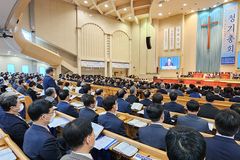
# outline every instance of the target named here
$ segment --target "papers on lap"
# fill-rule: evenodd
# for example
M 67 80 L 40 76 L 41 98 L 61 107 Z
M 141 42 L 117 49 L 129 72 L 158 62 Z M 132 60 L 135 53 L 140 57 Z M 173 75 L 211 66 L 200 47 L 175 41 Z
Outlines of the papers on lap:
M 144 114 L 144 110 L 139 111 L 136 113 L 141 114 L 143 115 Z
M 114 147 L 113 150 L 114 150 L 128 157 L 132 157 L 134 155 L 138 152 L 138 149 L 135 147 L 125 142 L 121 142 L 121 143 Z
M 147 126 L 147 123 L 144 122 L 136 119 L 134 119 L 126 123 L 133 126 L 137 127 L 141 128 L 139 127 L 143 127 Z
M 84 108 L 84 104 L 81 102 L 76 102 L 78 101 L 70 103 L 71 105 L 78 109 Z
M 133 103 L 131 107 L 132 110 L 135 110 L 140 111 L 142 109 L 143 105 L 144 104 L 138 103 Z
M 7 149 L 0 150 L 0 159 L 3 160 L 16 160 L 17 158 L 10 148 L 5 148 Z
M 140 155 L 142 154 L 137 153 L 133 158 L 135 160 L 152 160 L 152 159 L 146 156 Z
M 103 136 L 99 138 L 95 141 L 94 149 L 95 148 L 99 150 L 104 149 L 104 150 L 108 150 L 111 146 L 117 142 L 117 140 L 106 136 Z
M 96 140 L 97 138 L 101 133 L 103 131 L 104 127 L 95 123 L 92 122 L 92 127 L 94 132 L 95 138 Z
M 69 122 L 71 122 L 67 119 L 62 117 L 55 117 L 52 122 L 48 125 L 50 128 L 54 128 L 59 126 L 63 127 Z

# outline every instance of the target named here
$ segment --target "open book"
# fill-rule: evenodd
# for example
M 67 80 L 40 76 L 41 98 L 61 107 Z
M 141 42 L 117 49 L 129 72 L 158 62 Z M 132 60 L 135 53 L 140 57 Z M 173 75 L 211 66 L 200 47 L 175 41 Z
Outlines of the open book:
M 84 108 L 84 104 L 82 102 L 76 101 L 77 102 L 73 102 L 69 104 L 71 105 L 78 109 Z
M 121 142 L 121 143 L 114 147 L 113 150 L 114 150 L 128 157 L 131 157 L 135 155 L 138 151 L 139 150 L 135 147 L 125 142 Z
M 98 124 L 92 122 L 92 124 L 91 122 L 93 130 L 95 137 L 96 140 L 101 133 L 103 131 L 104 127 Z
M 132 110 L 135 110 L 140 111 L 142 109 L 143 105 L 144 104 L 138 103 L 133 103 L 131 107 Z
M 117 142 L 117 140 L 106 136 L 101 136 L 103 137 L 99 137 L 95 142 L 94 148 L 99 149 L 97 150 L 105 149 L 103 150 L 108 150 L 111 146 Z
M 50 128 L 54 128 L 59 126 L 63 127 L 69 122 L 71 122 L 67 119 L 62 117 L 55 117 L 52 122 L 48 125 Z
M 147 123 L 139 120 L 138 119 L 134 119 L 132 120 L 127 122 L 127 124 L 140 128 L 140 127 L 144 127 L 147 126 Z
M 16 160 L 17 158 L 10 148 L 6 148 L 1 150 L 0 151 L 0 159 L 3 160 Z

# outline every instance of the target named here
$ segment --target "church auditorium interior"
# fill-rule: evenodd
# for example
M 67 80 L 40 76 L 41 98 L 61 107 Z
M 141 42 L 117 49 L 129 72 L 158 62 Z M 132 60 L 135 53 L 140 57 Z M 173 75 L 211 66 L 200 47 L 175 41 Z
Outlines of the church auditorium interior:
M 240 0 L 234 0 L 0 0 L 0 160 L 240 160 Z

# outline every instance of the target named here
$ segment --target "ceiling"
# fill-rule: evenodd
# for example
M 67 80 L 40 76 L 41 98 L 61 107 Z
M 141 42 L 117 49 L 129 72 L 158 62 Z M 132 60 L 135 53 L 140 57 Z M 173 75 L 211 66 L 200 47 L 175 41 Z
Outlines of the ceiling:
M 103 15 L 112 17 L 117 19 L 123 22 L 127 21 L 128 22 L 134 22 L 138 23 L 138 19 L 145 17 L 148 17 L 152 0 L 63 0 L 67 2 L 68 2 L 91 9 L 91 10 L 95 10 L 101 14 Z
M 1 29 L 5 28 L 5 24 L 11 11 L 17 0 L 0 0 L 0 29 Z
M 134 22 L 138 23 L 139 19 L 151 16 L 151 18 L 156 19 L 163 19 L 172 16 L 180 14 L 188 14 L 205 9 L 215 7 L 224 3 L 232 1 L 233 0 L 64 0 L 64 1 L 88 8 L 88 9 L 95 10 L 100 14 L 111 17 L 115 18 L 123 22 Z
M 176 15 L 181 14 L 187 14 L 202 10 L 205 10 L 214 7 L 216 7 L 224 3 L 232 1 L 230 0 L 153 0 L 151 7 L 151 17 L 157 19 L 161 19 Z

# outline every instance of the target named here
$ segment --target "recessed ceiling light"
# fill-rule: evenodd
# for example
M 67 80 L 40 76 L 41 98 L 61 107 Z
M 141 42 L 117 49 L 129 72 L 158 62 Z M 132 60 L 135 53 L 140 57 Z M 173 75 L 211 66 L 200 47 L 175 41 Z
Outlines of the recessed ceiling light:
M 164 5 L 161 3 L 160 2 L 159 7 L 162 7 Z
M 89 14 L 90 17 L 92 17 L 92 14 Z
M 169 15 L 171 15 L 171 12 L 168 12 Z
M 187 6 L 186 2 L 185 4 L 184 2 L 183 6 Z
M 202 10 L 207 10 L 207 8 L 203 8 Z
M 213 8 L 217 7 L 217 5 L 216 3 L 213 7 Z
M 130 16 L 127 18 L 131 20 L 133 18 Z
M 162 13 L 158 13 L 159 17 L 160 16 L 164 15 Z
M 109 7 L 108 4 L 105 4 L 104 7 L 107 8 Z
M 191 10 L 191 13 L 195 12 L 195 10 Z
M 122 9 L 125 11 L 127 11 L 127 8 Z
M 86 0 L 83 1 L 85 2 L 83 3 L 88 4 L 88 1 Z
M 224 3 L 228 2 L 228 0 L 224 0 Z

